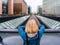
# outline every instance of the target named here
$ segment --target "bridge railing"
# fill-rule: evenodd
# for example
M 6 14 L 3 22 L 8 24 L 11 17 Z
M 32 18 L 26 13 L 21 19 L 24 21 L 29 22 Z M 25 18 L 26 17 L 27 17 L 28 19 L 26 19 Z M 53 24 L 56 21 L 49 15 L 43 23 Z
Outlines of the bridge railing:
M 18 27 L 20 25 L 31 16 L 23 16 L 25 17 L 20 17 L 12 20 L 6 21 L 2 23 L 0 23 L 0 29 L 5 29 L 3 28 L 8 29 L 14 29 Z
M 59 29 L 60 27 L 60 22 L 58 21 L 53 20 L 42 16 L 37 16 L 40 20 L 50 28 L 53 29 Z
M 0 23 L 11 20 L 17 18 L 27 16 L 29 15 L 20 15 L 22 14 L 16 15 L 6 15 L 8 14 L 4 15 L 2 15 L 4 14 L 0 15 Z
M 0 33 L 18 33 L 18 29 L 0 29 Z M 45 29 L 45 33 L 60 33 L 60 29 Z

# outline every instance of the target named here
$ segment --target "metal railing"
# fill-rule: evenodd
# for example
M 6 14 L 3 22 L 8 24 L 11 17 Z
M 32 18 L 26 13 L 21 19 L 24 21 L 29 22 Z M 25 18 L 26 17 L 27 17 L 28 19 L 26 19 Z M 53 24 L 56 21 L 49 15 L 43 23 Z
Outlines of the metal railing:
M 0 29 L 0 33 L 18 33 L 18 29 Z M 60 29 L 45 29 L 45 33 L 60 33 Z
M 53 29 L 60 29 L 60 22 L 58 21 L 53 20 L 42 16 L 37 16 L 42 22 L 50 28 Z
M 23 16 L 25 17 L 21 17 L 11 20 L 1 23 L 0 24 L 0 29 L 14 29 L 24 22 L 25 20 L 29 18 L 29 16 Z

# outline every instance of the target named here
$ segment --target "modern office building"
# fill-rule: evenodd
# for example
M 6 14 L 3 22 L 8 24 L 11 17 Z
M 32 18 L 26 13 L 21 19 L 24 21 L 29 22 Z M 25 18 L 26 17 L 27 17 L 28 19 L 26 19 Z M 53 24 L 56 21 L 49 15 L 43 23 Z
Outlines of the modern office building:
M 2 14 L 6 12 L 8 14 L 28 14 L 28 7 L 25 1 L 23 0 L 0 0 L 0 14 Z M 5 4 L 5 5 L 4 6 L 4 4 Z M 3 7 L 3 8 L 2 9 L 2 7 Z M 4 10 L 5 10 L 5 11 L 4 12 Z
M 60 0 L 43 0 L 43 14 L 49 15 L 47 14 L 54 15 L 60 15 Z

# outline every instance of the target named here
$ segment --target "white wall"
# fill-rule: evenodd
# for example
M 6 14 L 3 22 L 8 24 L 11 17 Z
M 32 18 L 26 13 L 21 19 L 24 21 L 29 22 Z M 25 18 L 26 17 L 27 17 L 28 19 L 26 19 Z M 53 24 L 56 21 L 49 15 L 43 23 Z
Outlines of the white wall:
M 45 10 L 45 13 L 48 14 L 55 14 L 59 15 L 60 13 L 60 0 L 43 0 L 43 10 Z

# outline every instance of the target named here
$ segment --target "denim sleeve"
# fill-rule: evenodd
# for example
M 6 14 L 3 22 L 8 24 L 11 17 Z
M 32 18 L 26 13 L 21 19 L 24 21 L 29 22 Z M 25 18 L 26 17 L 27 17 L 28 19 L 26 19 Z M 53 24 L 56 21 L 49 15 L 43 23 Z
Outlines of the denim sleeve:
M 23 29 L 26 27 L 24 26 L 20 26 L 18 27 L 18 31 L 19 35 L 23 38 L 24 41 L 26 38 L 25 33 Z
M 40 36 L 41 38 L 45 30 L 45 26 L 43 25 L 42 25 L 38 28 L 41 28 L 39 30 Z

